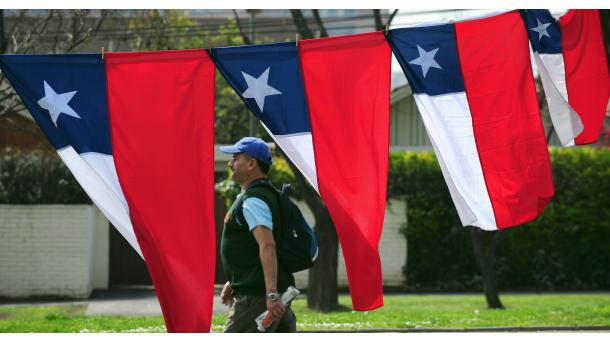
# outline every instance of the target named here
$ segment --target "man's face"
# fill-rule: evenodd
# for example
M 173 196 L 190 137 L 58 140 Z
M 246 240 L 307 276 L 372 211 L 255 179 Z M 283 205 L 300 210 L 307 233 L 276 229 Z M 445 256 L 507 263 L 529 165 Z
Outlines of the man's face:
M 233 155 L 233 160 L 229 161 L 228 165 L 231 169 L 233 173 L 232 177 L 234 181 L 241 185 L 243 181 L 247 180 L 250 173 L 254 170 L 255 166 L 255 160 L 243 153 L 237 153 Z

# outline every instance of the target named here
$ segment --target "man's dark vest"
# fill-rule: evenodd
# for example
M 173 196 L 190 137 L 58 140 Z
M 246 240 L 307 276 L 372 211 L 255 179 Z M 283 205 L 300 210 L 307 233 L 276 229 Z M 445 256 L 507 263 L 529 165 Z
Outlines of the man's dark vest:
M 220 250 L 221 259 L 225 273 L 236 295 L 248 295 L 265 296 L 266 290 L 262 266 L 259 255 L 259 246 L 249 229 L 242 212 L 241 205 L 237 211 L 234 204 L 229 210 L 223 231 Z M 280 228 L 280 210 L 278 197 L 268 187 L 255 185 L 247 188 L 242 196 L 244 201 L 250 197 L 256 197 L 265 202 L 271 211 L 274 232 Z M 283 293 L 290 285 L 294 286 L 294 276 L 277 265 L 277 284 L 278 292 Z

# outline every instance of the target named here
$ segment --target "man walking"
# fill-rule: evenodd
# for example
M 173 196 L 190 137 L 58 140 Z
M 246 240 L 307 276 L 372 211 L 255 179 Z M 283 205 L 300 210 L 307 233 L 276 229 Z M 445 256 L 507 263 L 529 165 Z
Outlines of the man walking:
M 228 164 L 233 173 L 233 180 L 241 186 L 241 192 L 236 202 L 229 210 L 225 219 L 220 252 L 222 264 L 229 281 L 225 284 L 221 293 L 221 302 L 226 305 L 232 305 L 224 332 L 257 332 L 255 318 L 266 310 L 270 313 L 273 323 L 265 332 L 296 332 L 296 318 L 289 305 L 284 306 L 280 299 L 281 294 L 290 286 L 294 286 L 294 276 L 282 268 L 277 262 L 276 246 L 272 230 L 280 230 L 280 206 L 277 194 L 261 183 L 268 183 L 267 177 L 272 161 L 270 150 L 265 142 L 258 138 L 244 137 L 232 146 L 224 146 L 219 149 L 225 153 L 233 154 L 233 158 Z M 236 206 L 240 201 L 242 206 Z

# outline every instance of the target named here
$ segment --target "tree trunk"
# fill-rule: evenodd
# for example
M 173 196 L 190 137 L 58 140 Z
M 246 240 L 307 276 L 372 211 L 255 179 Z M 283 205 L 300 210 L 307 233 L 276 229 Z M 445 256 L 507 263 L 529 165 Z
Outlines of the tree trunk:
M 298 189 L 303 195 L 304 200 L 314 215 L 314 230 L 316 234 L 318 242 L 318 256 L 314 266 L 308 271 L 308 285 L 307 296 L 308 308 L 319 311 L 330 311 L 339 308 L 338 301 L 337 273 L 338 261 L 338 239 L 335 228 L 329 213 L 318 194 L 309 184 L 305 178 L 281 149 L 278 147 L 276 148 L 287 161 L 295 177 L 295 182 Z
M 480 229 L 473 227 L 471 232 L 471 236 L 475 258 L 480 270 L 483 282 L 483 286 L 486 299 L 489 308 L 496 309 L 502 309 L 504 308 L 500 300 L 497 285 L 497 281 L 495 271 L 495 253 L 501 237 L 501 231 L 485 233 Z M 486 248 L 482 237 L 487 234 L 494 234 Z
M 325 207 L 321 207 L 314 215 L 316 219 L 315 230 L 317 236 L 319 247 L 319 254 L 316 262 L 309 272 L 307 299 L 307 305 L 309 309 L 320 311 L 331 311 L 339 308 L 338 301 L 337 270 L 338 264 L 338 238 L 333 223 L 327 210 Z

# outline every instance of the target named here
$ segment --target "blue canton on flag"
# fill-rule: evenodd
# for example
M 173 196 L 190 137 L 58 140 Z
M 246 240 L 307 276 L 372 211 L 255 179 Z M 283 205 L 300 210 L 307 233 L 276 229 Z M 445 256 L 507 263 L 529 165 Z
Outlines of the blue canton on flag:
M 0 57 L 0 65 L 2 70 L 21 97 L 24 103 L 57 151 L 70 145 L 79 153 L 95 152 L 108 155 L 112 155 L 106 98 L 106 83 L 103 63 L 99 55 L 93 54 L 73 55 L 4 55 Z M 53 67 L 48 67 L 51 62 Z
M 134 248 L 141 255 L 140 249 L 130 220 L 128 206 L 119 182 L 112 153 L 107 100 L 106 80 L 104 63 L 99 54 L 59 54 L 55 55 L 0 55 L 0 68 L 12 85 L 61 158 L 84 190 L 96 205 Z
M 392 49 L 402 68 L 414 93 L 424 93 L 430 95 L 437 95 L 464 92 L 464 85 L 457 54 L 454 25 L 450 24 L 427 27 L 419 27 L 390 30 L 388 36 Z
M 293 42 L 281 43 L 221 48 L 212 49 L 211 55 L 221 73 L 255 116 L 261 120 L 274 135 L 282 135 L 311 132 L 301 72 L 299 65 L 297 48 Z
M 529 10 L 521 10 L 520 13 L 524 20 L 531 45 L 534 51 L 543 54 L 556 54 L 562 52 L 561 41 L 561 32 L 559 24 L 551 14 L 549 10 L 537 10 L 531 9 Z
M 317 191 L 317 180 L 310 121 L 299 60 L 298 50 L 294 42 L 280 43 L 220 48 L 212 49 L 211 55 L 221 73 L 250 110 L 262 123 L 276 142 Z

